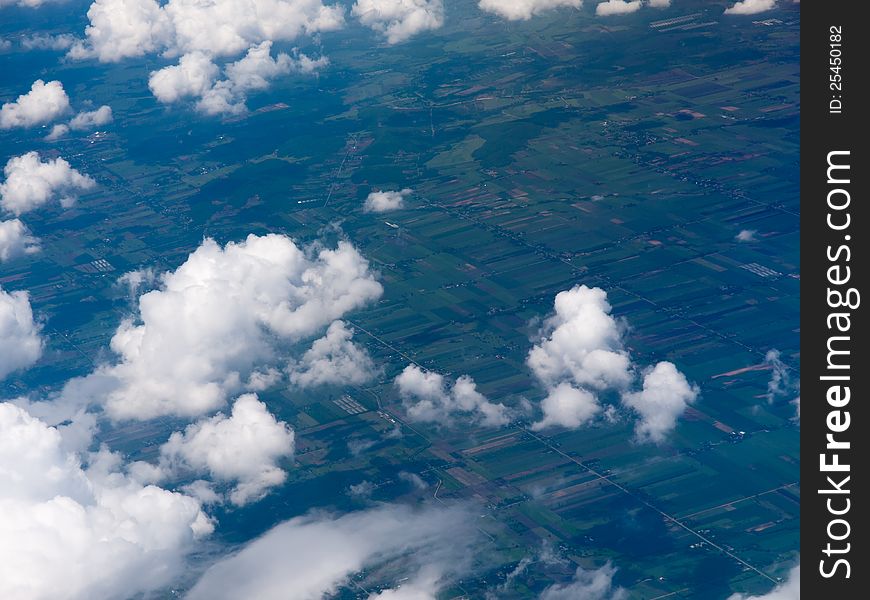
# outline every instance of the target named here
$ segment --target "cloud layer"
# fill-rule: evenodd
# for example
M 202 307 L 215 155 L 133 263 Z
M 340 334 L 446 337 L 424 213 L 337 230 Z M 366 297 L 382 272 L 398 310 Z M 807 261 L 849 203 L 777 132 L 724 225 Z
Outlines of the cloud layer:
M 417 564 L 413 571 L 421 571 L 429 582 L 427 589 L 438 588 L 438 583 L 462 568 L 474 528 L 470 526 L 469 512 L 458 508 L 428 507 L 419 510 L 397 505 L 382 505 L 374 508 L 337 517 L 315 513 L 280 524 L 233 556 L 220 561 L 208 570 L 188 594 L 187 600 L 255 598 L 259 600 L 284 600 L 291 589 L 295 600 L 318 600 L 337 591 L 347 583 L 349 577 L 365 568 L 406 556 Z M 408 598 L 408 595 L 388 595 L 384 598 Z M 420 579 L 411 585 L 426 585 Z

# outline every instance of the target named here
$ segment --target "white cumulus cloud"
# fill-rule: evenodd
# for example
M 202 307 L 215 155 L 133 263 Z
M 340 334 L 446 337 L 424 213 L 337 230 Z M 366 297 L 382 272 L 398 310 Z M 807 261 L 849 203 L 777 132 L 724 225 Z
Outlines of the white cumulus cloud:
M 752 242 L 756 241 L 757 230 L 743 229 L 735 236 L 735 239 L 740 242 Z
M 608 391 L 620 392 L 625 405 L 641 417 L 636 429 L 640 441 L 661 442 L 689 403 L 695 400 L 698 391 L 672 363 L 662 362 L 645 372 L 642 390 L 632 391 L 637 379 L 637 372 L 623 341 L 624 326 L 611 315 L 612 308 L 603 289 L 579 285 L 557 294 L 554 303 L 554 313 L 545 320 L 537 342 L 527 356 L 527 363 L 548 394 L 541 404 L 543 418 L 531 426 L 537 430 L 553 426 L 577 428 L 597 417 L 603 411 L 598 394 Z
M 432 30 L 442 27 L 444 20 L 444 10 L 442 0 L 357 0 L 352 7 L 352 13 L 364 25 L 385 36 L 389 45 L 403 42 L 421 31 Z
M 208 2 L 193 0 L 169 0 L 161 5 L 155 0 L 96 0 L 88 10 L 89 24 L 85 30 L 85 39 L 70 50 L 73 58 L 95 57 L 104 62 L 115 62 L 125 58 L 160 53 L 171 56 L 200 52 L 213 56 L 231 56 L 240 54 L 264 41 L 291 41 L 301 36 L 339 29 L 344 23 L 344 8 L 339 5 L 326 6 L 319 0 L 219 0 Z
M 43 348 L 43 341 L 40 335 L 40 325 L 34 321 L 33 314 L 28 293 L 23 291 L 8 292 L 0 289 L 0 381 L 12 372 L 31 366 L 40 358 Z
M 555 313 L 545 321 L 541 341 L 533 347 L 527 358 L 528 365 L 539 379 L 546 384 L 555 384 L 569 378 L 575 385 L 601 390 L 613 387 L 625 387 L 632 379 L 630 356 L 623 346 L 621 326 L 611 315 L 611 308 L 604 290 L 581 285 L 557 294 L 554 304 Z
M 172 103 L 188 97 L 201 96 L 212 87 L 213 83 L 219 72 L 219 68 L 212 61 L 210 55 L 198 51 L 183 55 L 178 64 L 163 68 L 150 74 L 148 85 L 155 98 L 162 103 Z
M 0 108 L 0 129 L 9 129 L 17 127 L 30 127 L 47 123 L 66 113 L 70 109 L 69 99 L 60 81 L 52 81 L 45 83 L 42 79 L 34 81 L 29 92 L 21 95 L 14 101 L 3 104 Z
M 372 379 L 376 375 L 377 370 L 369 354 L 352 342 L 353 330 L 344 322 L 339 320 L 332 323 L 324 336 L 314 341 L 311 347 L 297 360 L 292 361 L 288 367 L 289 378 L 292 383 L 302 388 L 312 387 L 320 385 L 360 385 Z
M 459 415 L 463 415 L 484 426 L 500 427 L 511 421 L 508 409 L 501 403 L 493 403 L 477 391 L 475 381 L 466 375 L 459 377 L 449 389 L 442 374 L 431 371 L 425 371 L 414 365 L 408 365 L 396 379 L 395 383 L 405 404 L 409 420 L 421 422 L 432 422 L 448 425 Z
M 278 466 L 278 461 L 292 456 L 294 449 L 294 433 L 286 423 L 277 420 L 255 394 L 244 394 L 235 401 L 229 417 L 222 413 L 193 423 L 182 432 L 174 432 L 160 450 L 160 468 L 170 473 L 185 472 L 208 473 L 213 480 L 237 482 L 228 496 L 235 505 L 243 505 L 260 498 L 272 487 L 282 484 L 286 478 L 286 472 Z
M 39 251 L 39 240 L 31 235 L 26 226 L 18 219 L 0 220 L 0 263 L 23 255 L 35 253 Z
M 82 111 L 77 114 L 67 123 L 59 123 L 53 126 L 50 132 L 45 136 L 45 141 L 53 141 L 62 137 L 69 133 L 70 130 L 79 131 L 87 131 L 109 123 L 113 120 L 113 113 L 111 107 L 104 105 L 92 111 Z
M 103 105 L 92 111 L 84 111 L 80 112 L 70 121 L 69 125 L 70 129 L 77 131 L 89 130 L 110 123 L 113 119 L 113 115 L 111 107 Z
M 272 41 L 265 41 L 258 45 L 251 47 L 243 58 L 227 65 L 224 70 L 225 78 L 216 82 L 200 94 L 197 109 L 206 114 L 212 115 L 223 114 L 241 114 L 247 110 L 245 103 L 249 92 L 267 89 L 275 78 L 293 72 L 308 74 L 317 72 L 328 65 L 328 59 L 324 57 L 313 59 L 304 54 L 297 52 L 292 56 L 286 53 L 278 53 L 276 57 L 271 56 Z
M 568 7 L 577 9 L 582 6 L 584 0 L 480 0 L 478 5 L 481 10 L 495 14 L 509 20 L 527 20 L 540 13 L 558 8 Z
M 560 426 L 573 429 L 578 428 L 598 415 L 602 409 L 595 394 L 587 390 L 574 387 L 569 382 L 563 382 L 555 387 L 550 389 L 548 395 L 542 402 L 543 419 L 531 425 L 533 430 L 540 430 L 554 426 Z
M 685 376 L 671 362 L 663 361 L 658 363 L 644 374 L 642 391 L 625 393 L 622 398 L 623 402 L 639 414 L 641 419 L 636 426 L 636 433 L 639 440 L 659 443 L 663 441 L 668 433 L 674 429 L 677 419 L 698 396 L 698 388 L 689 384 Z
M 724 11 L 724 14 L 745 15 L 751 15 L 767 11 L 776 7 L 776 0 L 743 0 L 737 2 L 732 6 L 728 8 Z
M 409 188 L 405 188 L 399 191 L 374 191 L 369 194 L 366 199 L 363 208 L 365 212 L 382 213 L 400 209 L 404 207 L 404 201 L 405 197 L 411 194 L 412 190 Z
M 0 0 L 0 7 L 17 5 L 17 6 L 29 8 L 37 8 L 45 4 L 62 1 L 63 0 Z
M 462 569 L 474 538 L 469 511 L 459 508 L 428 507 L 418 510 L 398 505 L 381 505 L 368 510 L 337 516 L 316 513 L 296 518 L 278 525 L 231 557 L 221 560 L 209 569 L 186 596 L 187 600 L 235 600 L 241 598 L 256 598 L 260 600 L 286 600 L 288 590 L 292 590 L 294 600 L 318 600 L 335 593 L 348 583 L 349 577 L 365 568 L 403 557 L 413 563 L 414 571 L 425 573 L 430 580 L 445 581 Z
M 38 153 L 31 151 L 23 155 L 11 158 L 4 167 L 5 180 L 0 185 L 0 207 L 17 216 L 37 208 L 50 201 L 59 200 L 62 206 L 67 207 L 75 202 L 78 192 L 92 189 L 97 184 L 91 177 L 82 174 L 71 166 L 66 160 L 59 158 L 42 161 Z
M 213 527 L 194 498 L 153 486 L 143 486 L 118 471 L 119 462 L 116 456 L 104 451 L 92 456 L 88 466 L 83 465 L 79 456 L 66 450 L 60 432 L 15 406 L 4 402 L 0 406 L 0 597 L 21 600 L 87 600 L 131 597 L 165 586 L 182 570 L 184 557 L 192 548 L 196 539 L 211 532 Z
M 599 3 L 596 7 L 596 15 L 601 16 L 621 15 L 633 13 L 641 9 L 642 4 L 641 0 L 609 0 Z
M 238 114 L 244 112 L 246 96 L 251 91 L 264 89 L 272 78 L 292 72 L 311 73 L 323 68 L 328 62 L 326 58 L 314 59 L 298 52 L 293 56 L 281 52 L 273 59 L 269 52 L 273 42 L 290 42 L 304 35 L 315 36 L 321 32 L 339 29 L 343 26 L 345 8 L 340 5 L 324 5 L 321 0 L 219 0 L 204 2 L 197 0 L 169 0 L 161 5 L 155 0 L 95 0 L 88 11 L 89 24 L 85 30 L 85 37 L 70 48 L 69 55 L 74 58 L 96 57 L 103 62 L 115 62 L 130 57 L 159 54 L 165 57 L 180 57 L 178 64 L 151 72 L 148 85 L 159 102 L 170 103 L 189 97 L 198 98 L 197 109 L 206 114 Z M 225 77 L 219 80 L 219 59 L 237 56 L 247 52 L 243 58 L 226 66 Z
M 222 407 L 228 395 L 245 388 L 256 390 L 265 375 L 260 367 L 275 360 L 276 343 L 296 342 L 312 336 L 343 315 L 381 296 L 382 288 L 369 269 L 367 262 L 348 241 L 340 241 L 334 250 L 317 245 L 301 248 L 286 236 L 271 234 L 263 236 L 249 235 L 246 240 L 221 246 L 209 238 L 177 269 L 160 275 L 160 287 L 139 297 L 137 316 L 122 323 L 111 340 L 111 348 L 120 356 L 118 364 L 102 366 L 96 374 L 114 379 L 118 385 L 106 398 L 105 410 L 114 419 L 145 419 L 163 415 L 196 416 Z

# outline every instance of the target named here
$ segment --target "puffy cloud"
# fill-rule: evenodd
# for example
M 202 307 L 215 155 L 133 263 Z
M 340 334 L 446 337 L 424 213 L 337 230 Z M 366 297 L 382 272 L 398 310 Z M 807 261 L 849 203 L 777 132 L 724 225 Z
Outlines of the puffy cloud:
M 564 584 L 552 584 L 541 593 L 538 600 L 623 600 L 629 597 L 624 588 L 614 586 L 612 580 L 616 570 L 611 564 L 607 564 L 598 569 L 588 570 L 578 567 L 571 582 Z
M 194 498 L 152 486 L 143 486 L 118 471 L 118 458 L 105 451 L 91 457 L 89 466 L 83 467 L 79 456 L 66 450 L 60 432 L 15 406 L 4 402 L 0 407 L 0 597 L 27 600 L 88 600 L 96 598 L 126 598 L 165 586 L 182 570 L 184 557 L 191 549 L 197 538 L 211 532 L 212 525 Z
M 728 8 L 724 11 L 724 14 L 745 15 L 751 15 L 767 11 L 776 7 L 776 0 L 743 0 L 737 2 L 732 6 Z
M 221 560 L 209 569 L 187 595 L 186 600 L 254 598 L 261 600 L 283 600 L 291 589 L 295 600 L 316 600 L 335 593 L 356 573 L 368 567 L 399 559 L 416 563 L 414 570 L 425 573 L 424 581 L 443 582 L 464 568 L 475 531 L 469 512 L 460 508 L 428 507 L 418 510 L 398 505 L 382 505 L 365 511 L 354 512 L 338 517 L 316 513 L 296 518 L 278 525 L 231 557 Z
M 209 238 L 175 271 L 162 274 L 160 287 L 139 297 L 137 317 L 123 322 L 111 340 L 111 348 L 120 356 L 120 363 L 99 368 L 97 375 L 113 378 L 119 386 L 108 394 L 105 407 L 110 417 L 117 419 L 145 419 L 162 415 L 196 416 L 223 406 L 228 395 L 246 387 L 257 389 L 264 373 L 256 368 L 273 361 L 277 342 L 296 342 L 311 336 L 346 313 L 380 297 L 382 290 L 364 259 L 350 243 L 342 240 L 334 250 L 317 245 L 301 248 L 285 236 L 274 234 L 262 236 L 249 235 L 245 241 L 221 246 Z
M 68 50 L 75 42 L 75 37 L 71 34 L 60 34 L 56 35 L 40 34 L 24 37 L 21 41 L 22 47 L 26 50 Z
M 509 20 L 528 20 L 533 16 L 549 10 L 566 7 L 579 8 L 583 5 L 583 0 L 480 0 L 478 5 L 481 10 L 495 14 Z
M 385 36 L 389 44 L 394 44 L 405 41 L 414 35 L 422 31 L 438 29 L 443 25 L 444 17 L 444 10 L 442 0 L 357 0 L 352 8 L 352 13 L 364 25 Z
M 161 52 L 171 56 L 199 52 L 214 56 L 228 56 L 237 55 L 264 41 L 291 41 L 302 35 L 338 29 L 343 25 L 343 6 L 326 6 L 319 0 L 223 0 L 212 2 L 202 2 L 195 0 L 170 0 L 161 6 L 156 0 L 96 0 L 88 11 L 89 25 L 85 31 L 86 39 L 72 48 L 71 55 L 75 58 L 94 56 L 104 62 L 114 62 L 125 58 Z
M 110 123 L 113 119 L 113 115 L 111 107 L 104 105 L 93 111 L 84 111 L 80 112 L 70 121 L 69 125 L 70 129 L 77 131 L 88 130 Z
M 376 374 L 377 370 L 369 354 L 352 342 L 353 332 L 343 321 L 335 321 L 329 327 L 325 335 L 314 342 L 298 361 L 291 362 L 288 368 L 290 382 L 302 388 L 324 385 L 359 385 L 371 380 Z
M 645 373 L 642 391 L 630 391 L 637 377 L 631 358 L 624 346 L 623 327 L 611 314 L 612 309 L 604 290 L 580 285 L 556 295 L 554 313 L 544 321 L 539 340 L 528 354 L 527 364 L 549 393 L 541 404 L 543 418 L 531 426 L 537 430 L 553 426 L 577 428 L 595 418 L 602 411 L 597 394 L 609 390 L 621 391 L 623 403 L 641 416 L 636 429 L 640 441 L 660 442 L 673 427 L 687 405 L 696 398 L 698 391 L 672 363 L 661 362 Z
M 752 242 L 756 241 L 757 230 L 743 229 L 735 236 L 735 239 L 740 242 Z
M 602 409 L 595 395 L 587 390 L 575 388 L 569 382 L 564 382 L 550 389 L 547 396 L 542 402 L 543 419 L 532 425 L 532 429 L 537 431 L 553 426 L 560 426 L 575 429 L 588 422 L 600 413 Z
M 14 371 L 28 367 L 37 361 L 42 354 L 43 342 L 40 333 L 40 326 L 34 321 L 32 310 L 27 292 L 21 291 L 6 292 L 0 288 L 0 381 Z
M 172 35 L 172 24 L 165 11 L 156 0 L 96 0 L 89 8 L 87 13 L 89 24 L 85 30 L 86 41 L 74 44 L 69 53 L 72 58 L 96 57 L 102 62 L 115 62 L 129 57 L 133 57 L 155 52 L 165 47 Z
M 16 101 L 3 104 L 0 108 L 0 129 L 10 129 L 16 127 L 31 127 L 49 122 L 69 111 L 69 99 L 60 81 L 51 81 L 47 83 L 39 79 L 33 82 L 30 91 L 17 97 Z
M 791 569 L 787 577 L 786 581 L 778 585 L 769 593 L 759 596 L 748 596 L 736 593 L 730 596 L 728 600 L 800 600 L 800 563 Z
M 286 423 L 277 421 L 255 394 L 246 394 L 235 400 L 230 417 L 221 413 L 189 425 L 184 432 L 175 432 L 161 448 L 160 468 L 169 472 L 190 471 L 197 473 L 207 472 L 214 480 L 238 482 L 230 494 L 230 501 L 237 505 L 242 505 L 262 497 L 269 488 L 282 484 L 286 478 L 286 472 L 276 464 L 281 459 L 291 457 L 294 450 L 294 433 Z
M 623 346 L 620 324 L 610 315 L 611 309 L 605 290 L 580 285 L 556 295 L 554 306 L 556 312 L 544 322 L 541 339 L 530 352 L 527 358 L 527 364 L 544 384 L 550 385 L 569 379 L 579 386 L 601 390 L 613 387 L 623 387 L 630 383 L 632 378 L 630 358 Z
M 0 183 L 0 207 L 18 216 L 57 198 L 63 207 L 67 207 L 75 203 L 77 192 L 92 189 L 97 184 L 91 177 L 82 174 L 71 166 L 66 160 L 59 158 L 42 161 L 38 153 L 31 151 L 23 155 L 11 158 L 4 167 L 5 182 Z
M 4 220 L 0 222 L 0 263 L 22 255 L 31 254 L 39 251 L 39 240 L 31 235 L 26 226 L 18 219 Z
M 192 52 L 181 57 L 179 64 L 163 68 L 150 74 L 148 85 L 154 96 L 162 103 L 172 103 L 191 96 L 201 96 L 212 87 L 213 83 L 219 72 L 219 68 L 212 61 L 208 54 L 201 52 Z
M 510 419 L 509 411 L 502 403 L 494 404 L 477 391 L 475 381 L 466 375 L 459 377 L 448 391 L 443 375 L 430 371 L 424 371 L 415 365 L 408 365 L 396 379 L 395 383 L 405 404 L 409 419 L 420 422 L 433 422 L 449 425 L 457 415 L 468 415 L 474 421 L 484 426 L 498 427 L 507 424 Z
M 367 212 L 381 213 L 400 209 L 404 207 L 404 198 L 413 191 L 409 188 L 405 188 L 399 191 L 375 191 L 370 193 L 366 198 L 363 209 Z
M 114 62 L 125 58 L 157 53 L 168 57 L 181 56 L 179 63 L 151 73 L 148 86 L 160 102 L 171 103 L 187 97 L 199 98 L 197 109 L 207 114 L 239 114 L 245 111 L 246 95 L 251 91 L 265 89 L 271 79 L 290 72 L 311 73 L 324 67 L 328 61 L 324 58 L 313 59 L 303 54 L 289 55 L 281 52 L 273 59 L 270 54 L 272 42 L 294 40 L 303 35 L 312 35 L 341 28 L 344 22 L 344 9 L 341 5 L 326 6 L 319 0 L 220 0 L 209 2 L 194 0 L 169 0 L 161 5 L 155 0 L 95 0 L 88 12 L 90 24 L 85 30 L 86 38 L 73 46 L 69 53 L 74 58 L 96 57 L 102 62 Z M 219 68 L 215 62 L 218 57 L 236 56 L 247 51 L 242 59 L 226 66 L 226 78 L 218 80 Z
M 70 130 L 79 131 L 86 131 L 100 126 L 109 123 L 113 120 L 113 115 L 111 107 L 104 105 L 93 111 L 84 111 L 80 112 L 71 119 L 68 124 L 62 123 L 54 125 L 50 132 L 45 138 L 46 141 L 53 141 L 62 137 L 69 133 Z
M 601 16 L 621 15 L 633 13 L 637 11 L 641 8 L 642 4 L 641 0 L 609 0 L 599 3 L 596 7 L 596 15 Z
M 694 402 L 699 392 L 698 388 L 689 384 L 685 376 L 671 362 L 663 361 L 658 363 L 644 374 L 642 390 L 623 394 L 622 401 L 642 417 L 635 430 L 639 440 L 661 443 L 674 428 L 679 416 L 683 414 L 688 405 Z
M 310 74 L 324 68 L 328 63 L 328 59 L 324 57 L 313 59 L 301 53 L 291 56 L 286 53 L 280 53 L 273 59 L 271 55 L 272 41 L 265 41 L 249 49 L 245 57 L 226 66 L 224 70 L 226 78 L 217 82 L 201 93 L 197 109 L 207 114 L 239 114 L 246 111 L 245 101 L 249 92 L 268 88 L 271 80 L 279 76 L 293 72 Z
M 668 8 L 671 4 L 671 0 L 648 0 L 649 6 L 653 8 Z

